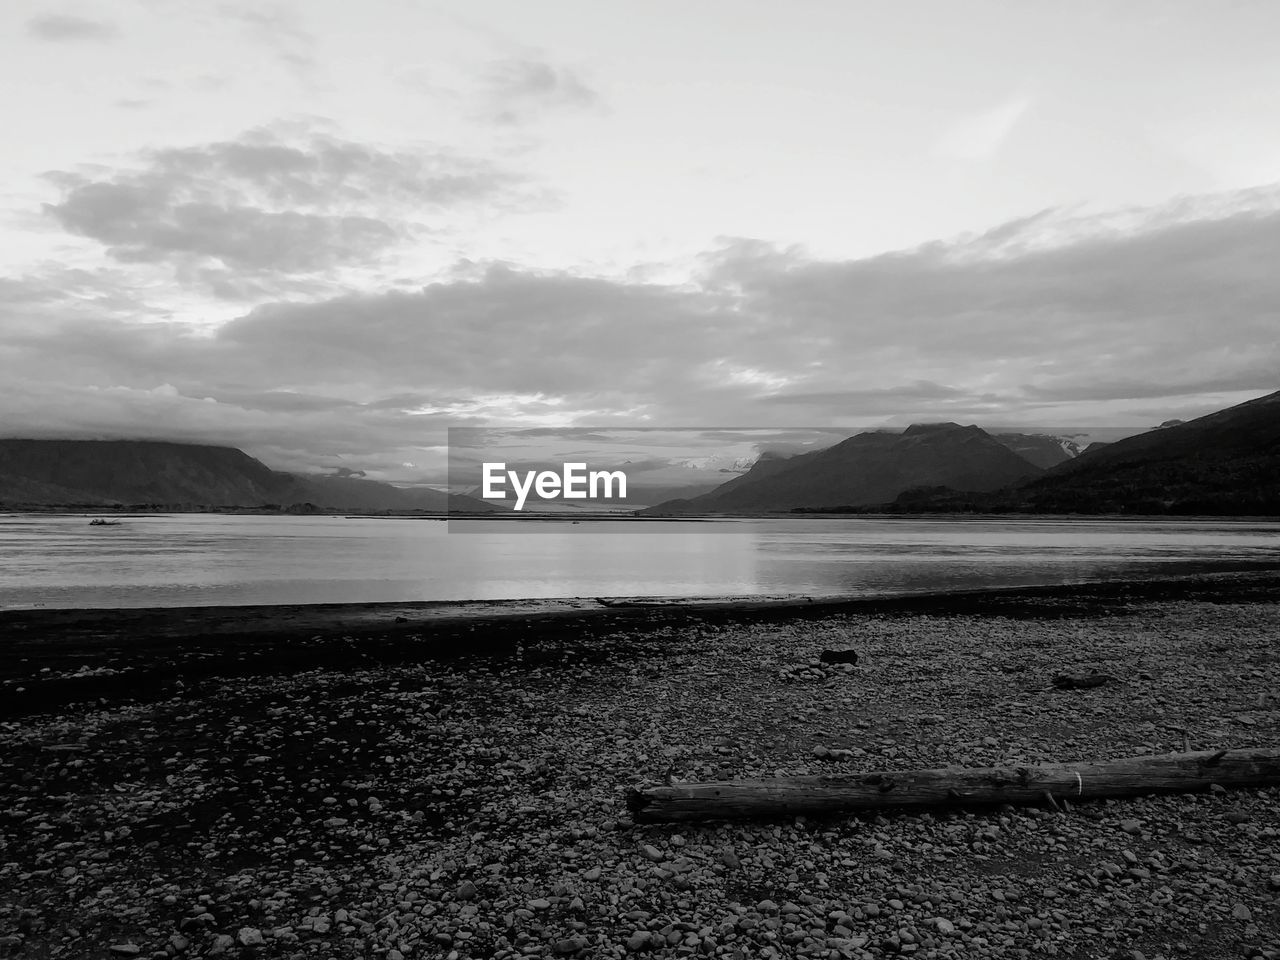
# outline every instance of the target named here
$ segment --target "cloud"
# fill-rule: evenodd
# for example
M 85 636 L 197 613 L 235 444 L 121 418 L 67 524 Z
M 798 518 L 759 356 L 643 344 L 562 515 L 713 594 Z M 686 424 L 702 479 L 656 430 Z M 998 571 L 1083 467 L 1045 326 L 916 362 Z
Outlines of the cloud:
M 389 151 L 316 132 L 256 130 L 234 140 L 148 152 L 135 169 L 56 172 L 47 176 L 62 192 L 61 201 L 44 207 L 47 214 L 68 231 L 103 243 L 110 258 L 123 263 L 171 263 L 180 279 L 231 299 L 263 293 L 267 277 L 325 273 L 339 267 L 373 263 L 394 247 L 434 227 L 447 211 L 489 205 L 514 207 L 523 202 L 521 180 L 487 162 L 441 150 Z
M 732 289 L 742 308 L 771 318 L 782 341 L 803 339 L 818 362 L 794 387 L 770 395 L 770 403 L 835 402 L 821 391 L 900 388 L 903 381 L 926 380 L 949 387 L 948 397 L 900 397 L 904 408 L 970 413 L 1085 400 L 1124 401 L 1160 393 L 1168 398 L 1236 381 L 1238 390 L 1266 389 L 1280 367 L 1280 347 L 1273 331 L 1280 283 L 1270 265 L 1280 253 L 1280 211 L 1256 194 L 1240 196 L 1251 206 L 1219 209 L 1214 215 L 1187 219 L 1162 211 L 1121 226 L 1110 216 L 1092 225 L 1080 218 L 1033 217 L 963 243 L 938 244 L 852 262 L 823 262 L 749 243 L 725 249 L 709 278 Z M 847 396 L 851 407 L 865 409 L 868 397 Z M 893 382 L 885 383 L 879 371 L 893 371 Z
M 31 19 L 26 23 L 27 32 L 35 38 L 50 42 L 103 41 L 112 39 L 116 34 L 116 27 L 109 22 L 91 19 L 67 14 L 42 14 Z
M 872 410 L 891 413 L 898 412 L 905 404 L 924 402 L 929 403 L 973 399 L 962 390 L 927 381 L 917 381 L 913 383 L 874 389 L 855 389 L 821 392 L 795 392 L 774 394 L 761 398 L 763 402 L 830 409 L 835 408 L 857 408 L 864 411 Z
M 730 242 L 706 255 L 692 282 L 668 285 L 532 270 L 509 264 L 475 265 L 421 289 L 358 293 L 254 306 L 215 330 L 197 330 L 142 309 L 114 272 L 58 271 L 0 282 L 0 429 L 84 430 L 234 443 L 296 463 L 371 470 L 371 475 L 423 479 L 421 464 L 449 425 L 509 424 L 526 428 L 724 425 L 787 428 L 803 424 L 834 429 L 938 419 L 1008 424 L 1146 424 L 1203 411 L 1280 388 L 1276 306 L 1280 302 L 1280 197 L 1258 192 L 1098 219 L 1053 211 L 1015 221 L 980 235 L 857 260 L 827 260 L 753 241 Z M 247 167 L 273 173 L 252 179 L 261 192 L 306 196 L 315 175 L 252 153 Z
M 509 59 L 491 62 L 483 77 L 486 99 L 486 115 L 494 122 L 505 124 L 523 123 L 551 111 L 598 109 L 601 104 L 599 96 L 572 70 L 539 60 L 527 59 Z
M 250 37 L 270 50 L 289 68 L 305 78 L 317 68 L 314 37 L 304 28 L 296 11 L 282 3 L 255 0 L 251 3 L 222 3 L 219 8 L 222 14 L 241 23 Z
M 273 356 L 287 344 L 305 358 L 307 368 L 350 383 L 376 380 L 408 390 L 427 382 L 440 394 L 460 396 L 572 397 L 587 408 L 615 414 L 645 399 L 654 380 L 691 380 L 717 342 L 728 338 L 740 322 L 719 308 L 715 298 L 686 294 L 666 287 L 525 270 L 498 263 L 474 278 L 435 283 L 415 292 L 353 295 L 318 303 L 274 304 L 260 307 L 218 329 L 216 341 L 226 349 Z M 687 360 L 672 354 L 673 338 L 688 347 Z
M 1003 145 L 1032 104 L 1031 97 L 1018 96 L 987 110 L 963 118 L 953 124 L 939 140 L 937 146 L 938 151 L 944 155 L 968 161 L 978 161 L 990 159 Z

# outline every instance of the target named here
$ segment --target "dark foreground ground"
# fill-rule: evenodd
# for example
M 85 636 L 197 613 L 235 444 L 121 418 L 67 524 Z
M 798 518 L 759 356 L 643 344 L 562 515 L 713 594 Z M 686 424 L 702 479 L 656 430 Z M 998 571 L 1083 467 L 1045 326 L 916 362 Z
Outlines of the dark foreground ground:
M 286 622 L 216 611 L 118 615 L 0 614 L 0 957 L 228 956 L 335 958 L 717 956 L 741 957 L 1280 957 L 1280 789 L 1201 794 L 1036 808 L 710 825 L 636 826 L 627 820 L 621 791 L 640 780 L 737 778 L 842 771 L 1099 759 L 1171 750 L 1280 745 L 1280 577 L 1264 573 L 1195 580 L 778 608 L 603 608 L 460 620 L 380 609 Z M 1097 669 L 1118 679 L 1092 691 L 1052 691 L 1053 673 Z M 815 658 L 825 648 L 856 648 L 857 667 L 821 668 Z

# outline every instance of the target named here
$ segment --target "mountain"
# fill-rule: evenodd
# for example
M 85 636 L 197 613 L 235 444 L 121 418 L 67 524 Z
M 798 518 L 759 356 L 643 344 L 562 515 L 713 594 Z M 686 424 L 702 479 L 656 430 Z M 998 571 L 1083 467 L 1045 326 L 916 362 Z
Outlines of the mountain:
M 762 458 L 748 473 L 727 482 L 710 493 L 685 500 L 669 501 L 649 510 L 648 514 L 687 513 L 752 513 L 874 504 L 891 501 L 905 490 L 918 487 L 946 487 L 959 490 L 994 491 L 1042 471 L 976 426 L 943 423 L 913 425 L 902 433 L 868 432 L 855 435 L 832 447 L 786 459 Z
M 1027 461 L 1042 469 L 1049 469 L 1081 454 L 1081 449 L 1075 441 L 1069 438 L 1044 434 L 1032 434 L 1001 432 L 996 433 L 992 432 L 991 436 Z
M 1215 514 L 1219 515 L 1280 514 L 1280 395 L 1280 391 L 1187 422 L 1169 421 L 1148 432 L 1100 446 L 1093 445 L 1081 455 L 1020 486 L 1010 497 L 1020 509 L 1047 512 Z
M 732 495 L 741 488 L 788 470 L 798 461 L 800 457 L 792 458 L 766 451 L 751 466 L 745 473 L 738 475 L 708 491 L 680 491 L 684 496 L 661 503 L 652 509 L 659 511 L 679 503 L 700 503 L 710 497 L 724 498 Z M 695 512 L 701 507 L 695 506 L 691 509 Z M 674 512 L 687 512 L 682 509 Z M 800 456 L 812 456 L 811 453 Z
M 0 439 L 0 503 L 9 507 L 74 505 L 81 506 L 137 505 L 244 507 L 312 505 L 316 508 L 361 511 L 491 511 L 494 507 L 470 498 L 451 498 L 445 493 L 424 488 L 402 489 L 384 483 L 345 476 L 309 477 L 274 471 L 237 448 L 156 441 L 111 441 Z
M 454 497 L 430 488 L 400 488 L 386 483 L 359 478 L 338 476 L 308 476 L 291 475 L 293 486 L 289 488 L 286 497 L 291 503 L 310 502 L 319 507 L 333 509 L 356 509 L 366 511 L 411 511 L 444 512 L 450 509 L 472 512 L 492 512 L 497 508 L 480 500 L 467 497 Z

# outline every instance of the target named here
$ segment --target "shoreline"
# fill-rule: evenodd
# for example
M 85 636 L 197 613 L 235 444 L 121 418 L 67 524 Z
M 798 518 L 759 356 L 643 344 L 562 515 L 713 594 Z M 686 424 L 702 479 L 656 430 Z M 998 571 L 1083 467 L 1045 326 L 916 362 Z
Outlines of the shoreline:
M 1122 615 L 1131 603 L 1203 599 L 1215 602 L 1276 602 L 1280 595 L 1280 568 L 1259 562 L 1241 569 L 1140 579 L 850 597 L 703 598 L 583 598 L 556 600 L 385 603 L 31 610 L 0 610 L 0 718 L 25 716 L 84 702 L 163 698 L 184 683 L 220 676 L 278 675 L 315 667 L 343 668 L 355 658 L 364 663 L 394 664 L 512 656 L 527 646 L 554 641 L 574 646 L 598 631 L 624 629 L 639 637 L 687 628 L 808 621 L 854 615 L 971 615 L 1012 618 L 1060 618 Z

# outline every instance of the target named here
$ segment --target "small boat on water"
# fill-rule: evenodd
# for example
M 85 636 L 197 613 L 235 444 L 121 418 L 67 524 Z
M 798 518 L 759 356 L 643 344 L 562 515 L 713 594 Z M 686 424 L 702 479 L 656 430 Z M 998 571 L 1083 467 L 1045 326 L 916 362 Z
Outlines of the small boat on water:
M 102 518 L 98 518 L 94 518 L 90 521 L 90 525 L 95 526 L 109 526 L 120 525 L 120 520 L 111 520 Z

